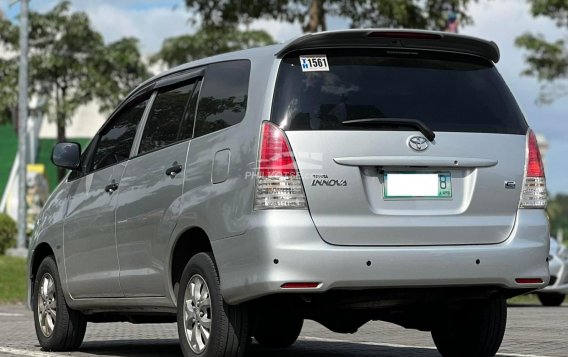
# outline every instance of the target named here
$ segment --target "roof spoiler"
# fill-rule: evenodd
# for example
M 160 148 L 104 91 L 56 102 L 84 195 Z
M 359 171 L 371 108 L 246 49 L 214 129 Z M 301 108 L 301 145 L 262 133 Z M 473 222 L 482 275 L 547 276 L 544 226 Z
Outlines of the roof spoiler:
M 348 30 L 323 32 L 307 34 L 285 43 L 281 50 L 275 55 L 280 58 L 293 51 L 306 49 L 327 48 L 389 48 L 423 50 L 428 50 L 468 54 L 482 57 L 496 63 L 500 60 L 499 47 L 492 41 L 488 41 L 473 37 L 441 32 L 418 30 L 388 29 L 365 29 L 361 30 Z

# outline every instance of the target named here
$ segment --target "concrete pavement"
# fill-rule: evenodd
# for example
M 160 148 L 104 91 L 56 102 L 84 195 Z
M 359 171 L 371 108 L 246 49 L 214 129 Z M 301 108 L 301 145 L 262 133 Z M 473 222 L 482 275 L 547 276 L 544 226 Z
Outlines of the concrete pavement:
M 22 306 L 0 306 L 0 356 L 52 357 L 75 356 L 181 356 L 175 324 L 163 324 L 137 325 L 121 323 L 89 324 L 84 342 L 79 352 L 67 353 L 50 353 L 41 351 L 36 340 L 31 311 Z M 283 350 L 264 349 L 253 343 L 246 357 L 274 356 L 279 357 L 289 356 L 300 357 L 306 356 L 323 357 L 358 356 L 391 357 L 440 357 L 428 333 L 404 329 L 395 325 L 379 322 L 368 323 L 353 335 L 336 334 L 311 321 L 306 321 L 299 341 L 290 348 Z M 514 306 L 509 308 L 509 321 L 506 335 L 499 356 L 518 357 L 568 357 L 568 306 L 553 308 L 547 308 L 536 306 Z

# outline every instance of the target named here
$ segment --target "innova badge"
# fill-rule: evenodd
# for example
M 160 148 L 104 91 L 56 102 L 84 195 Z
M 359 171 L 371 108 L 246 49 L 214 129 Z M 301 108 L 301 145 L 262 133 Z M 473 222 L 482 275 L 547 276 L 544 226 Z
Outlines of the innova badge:
M 416 151 L 423 151 L 427 149 L 429 145 L 428 141 L 425 137 L 421 136 L 413 136 L 409 138 L 408 142 L 408 146 L 412 149 Z

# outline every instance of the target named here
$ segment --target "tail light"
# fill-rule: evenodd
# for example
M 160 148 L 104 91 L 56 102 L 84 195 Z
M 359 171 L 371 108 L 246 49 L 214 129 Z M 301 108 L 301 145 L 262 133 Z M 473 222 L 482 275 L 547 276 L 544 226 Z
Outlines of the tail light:
M 526 168 L 521 198 L 520 208 L 545 208 L 547 203 L 547 193 L 544 169 L 536 137 L 533 131 L 531 129 L 528 134 Z
M 263 123 L 260 144 L 258 168 L 255 201 L 255 209 L 265 209 L 282 208 L 303 209 L 307 207 L 305 195 L 300 176 L 296 166 L 293 154 L 284 132 L 277 126 L 269 122 Z

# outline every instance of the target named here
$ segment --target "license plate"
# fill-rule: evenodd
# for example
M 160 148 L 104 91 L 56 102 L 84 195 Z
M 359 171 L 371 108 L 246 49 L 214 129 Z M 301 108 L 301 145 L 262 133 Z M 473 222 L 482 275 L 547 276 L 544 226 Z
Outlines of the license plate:
M 384 173 L 384 177 L 383 194 L 385 199 L 410 198 L 447 199 L 452 197 L 451 174 L 447 172 L 431 173 L 415 172 L 393 172 L 389 173 Z

